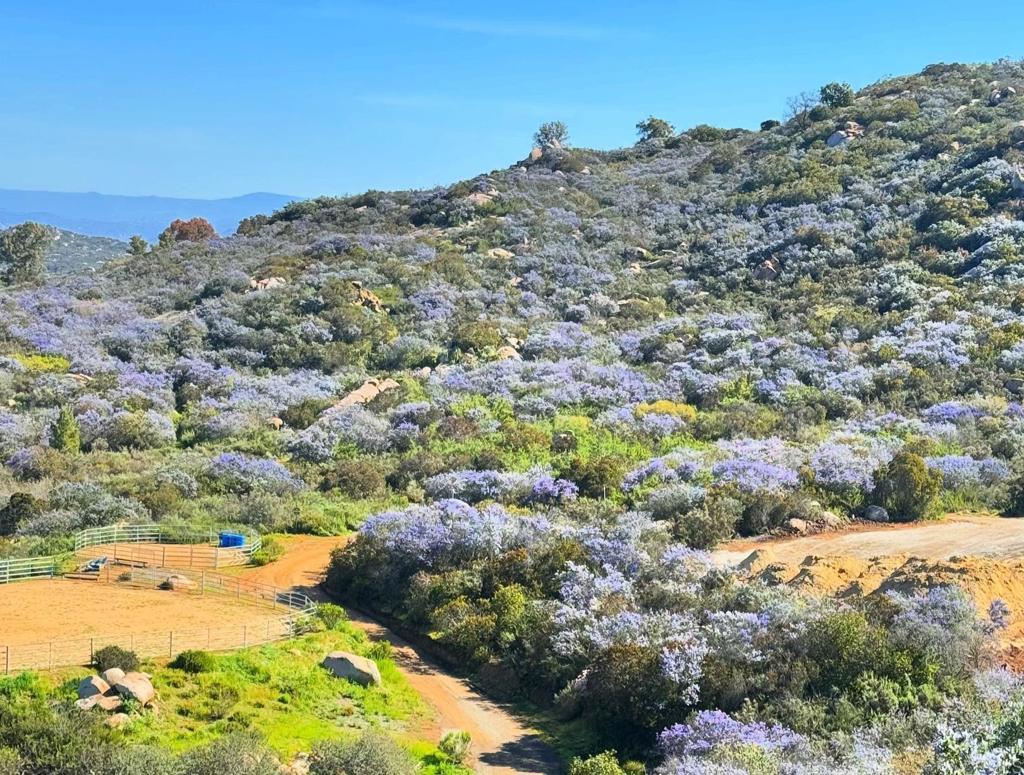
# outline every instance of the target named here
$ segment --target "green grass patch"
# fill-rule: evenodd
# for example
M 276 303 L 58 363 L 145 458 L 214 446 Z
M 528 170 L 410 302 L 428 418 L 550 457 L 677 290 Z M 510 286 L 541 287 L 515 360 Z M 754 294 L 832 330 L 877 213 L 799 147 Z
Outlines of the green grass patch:
M 179 753 L 236 731 L 256 731 L 286 761 L 322 740 L 351 740 L 370 727 L 379 727 L 395 735 L 427 763 L 437 753 L 434 742 L 416 740 L 411 731 L 430 711 L 389 658 L 380 658 L 381 650 L 373 651 L 383 679 L 382 687 L 365 687 L 334 677 L 319 664 L 329 651 L 342 650 L 368 656 L 374 647 L 364 634 L 346 623 L 334 630 L 312 633 L 291 640 L 212 656 L 208 671 L 192 673 L 170 667 L 167 660 L 144 662 L 142 669 L 150 674 L 158 693 L 157 711 L 138 714 L 122 733 L 127 743 L 156 745 Z M 88 673 L 80 668 L 0 679 L 0 696 L 27 693 L 72 701 L 79 679 Z

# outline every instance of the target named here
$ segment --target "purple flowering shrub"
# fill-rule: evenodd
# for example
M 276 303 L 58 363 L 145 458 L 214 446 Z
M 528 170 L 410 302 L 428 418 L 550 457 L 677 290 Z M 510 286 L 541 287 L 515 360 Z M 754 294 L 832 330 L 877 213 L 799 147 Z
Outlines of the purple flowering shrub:
M 456 499 L 471 503 L 491 500 L 508 504 L 556 504 L 574 500 L 579 492 L 575 484 L 564 479 L 555 478 L 550 472 L 543 469 L 533 469 L 524 473 L 496 471 L 452 471 L 436 475 L 425 480 L 423 484 L 427 495 L 434 499 Z
M 297 492 L 305 487 L 303 481 L 295 476 L 277 460 L 257 458 L 238 453 L 222 453 L 211 460 L 203 473 L 204 477 L 215 490 L 236 493 L 266 493 L 280 495 Z

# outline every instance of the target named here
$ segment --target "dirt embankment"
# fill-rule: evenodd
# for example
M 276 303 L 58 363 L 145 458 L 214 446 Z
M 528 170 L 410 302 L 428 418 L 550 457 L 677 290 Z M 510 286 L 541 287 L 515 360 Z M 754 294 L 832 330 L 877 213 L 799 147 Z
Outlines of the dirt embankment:
M 407 642 L 379 624 L 360 614 L 350 611 L 351 620 L 372 638 L 392 642 L 396 662 L 411 685 L 434 710 L 435 718 L 430 728 L 424 730 L 424 734 L 436 740 L 447 729 L 463 729 L 472 735 L 476 772 L 494 775 L 546 775 L 560 772 L 558 758 L 534 730 L 508 708 L 485 697 L 464 680 L 449 674 Z M 287 541 L 286 553 L 280 559 L 263 567 L 244 571 L 244 578 L 283 588 L 297 589 L 316 599 L 326 599 L 319 586 L 333 550 L 346 542 L 345 538 L 297 537 Z
M 943 585 L 958 585 L 969 593 L 983 612 L 995 598 L 1004 601 L 1011 610 L 1010 625 L 1002 635 L 1005 661 L 1019 668 L 1024 667 L 1024 520 L 972 515 L 951 515 L 943 521 L 893 526 L 857 526 L 849 530 L 796 538 L 730 542 L 714 555 L 721 565 L 736 565 L 747 576 L 775 585 L 784 584 L 810 593 L 849 598 L 895 591 L 916 592 Z

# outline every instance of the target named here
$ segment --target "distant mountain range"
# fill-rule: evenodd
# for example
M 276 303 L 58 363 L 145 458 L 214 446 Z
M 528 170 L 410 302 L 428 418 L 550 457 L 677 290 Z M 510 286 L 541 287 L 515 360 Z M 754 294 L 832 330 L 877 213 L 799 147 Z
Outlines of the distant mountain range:
M 208 219 L 220 234 L 233 234 L 239 221 L 254 214 L 271 212 L 300 197 L 268 193 L 254 193 L 226 199 L 192 199 L 150 196 L 124 196 L 93 193 L 73 193 L 0 189 L 0 228 L 28 221 L 34 221 L 82 234 L 126 240 L 136 233 L 151 241 L 174 219 L 200 217 Z

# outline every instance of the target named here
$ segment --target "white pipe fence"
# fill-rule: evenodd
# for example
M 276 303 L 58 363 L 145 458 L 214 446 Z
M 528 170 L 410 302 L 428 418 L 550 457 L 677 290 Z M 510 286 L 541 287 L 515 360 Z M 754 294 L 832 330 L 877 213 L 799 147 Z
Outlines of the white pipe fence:
M 5 560 L 0 560 L 0 585 L 21 580 L 36 578 L 50 578 L 57 574 L 61 561 L 59 556 L 43 557 Z
M 153 544 L 209 547 L 212 558 L 212 567 L 247 563 L 262 546 L 262 540 L 259 534 L 249 531 L 229 531 L 243 534 L 245 538 L 244 546 L 221 549 L 218 544 L 220 530 L 203 531 L 186 528 L 177 528 L 158 525 L 128 525 L 93 528 L 81 531 L 75 535 L 75 554 L 80 554 L 91 547 L 114 546 L 115 559 L 119 558 L 117 544 Z M 47 578 L 58 575 L 67 555 L 46 556 L 0 560 L 0 584 L 35 578 Z M 165 551 L 144 553 L 139 556 L 143 564 L 178 567 L 183 564 L 193 565 L 194 551 L 186 554 Z

